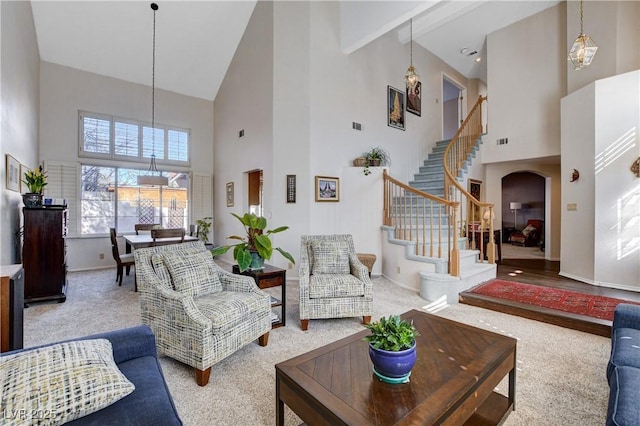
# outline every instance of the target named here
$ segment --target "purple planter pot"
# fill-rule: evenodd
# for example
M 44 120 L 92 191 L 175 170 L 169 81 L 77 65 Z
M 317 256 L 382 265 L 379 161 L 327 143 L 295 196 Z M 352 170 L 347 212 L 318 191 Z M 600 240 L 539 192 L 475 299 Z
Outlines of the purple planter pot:
M 409 349 L 401 351 L 388 351 L 380 349 L 376 349 L 369 345 L 369 354 L 376 372 L 388 378 L 402 378 L 408 376 L 415 363 L 417 358 L 416 351 L 416 343 L 414 342 L 413 346 Z

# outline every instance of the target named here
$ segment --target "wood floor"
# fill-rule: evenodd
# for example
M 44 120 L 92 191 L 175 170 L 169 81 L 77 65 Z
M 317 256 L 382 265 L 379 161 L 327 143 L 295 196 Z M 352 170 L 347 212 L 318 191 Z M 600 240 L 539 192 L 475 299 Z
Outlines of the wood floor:
M 594 286 L 560 276 L 560 262 L 550 261 L 539 259 L 503 259 L 498 265 L 496 278 L 505 280 L 550 287 L 579 292 L 640 302 L 640 293 Z M 460 303 L 463 303 L 561 326 L 607 337 L 610 337 L 611 321 L 604 320 L 552 310 L 504 300 L 464 292 L 459 295 Z

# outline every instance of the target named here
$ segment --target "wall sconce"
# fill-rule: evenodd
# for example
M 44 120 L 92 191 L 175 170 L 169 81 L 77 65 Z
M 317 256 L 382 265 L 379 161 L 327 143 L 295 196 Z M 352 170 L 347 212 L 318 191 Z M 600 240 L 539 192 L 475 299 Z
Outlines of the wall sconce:
M 570 182 L 573 182 L 578 180 L 580 176 L 579 171 L 577 169 L 573 169 L 571 176 L 571 178 Z
M 632 165 L 630 169 L 631 169 L 632 173 L 637 177 L 640 178 L 640 156 Z

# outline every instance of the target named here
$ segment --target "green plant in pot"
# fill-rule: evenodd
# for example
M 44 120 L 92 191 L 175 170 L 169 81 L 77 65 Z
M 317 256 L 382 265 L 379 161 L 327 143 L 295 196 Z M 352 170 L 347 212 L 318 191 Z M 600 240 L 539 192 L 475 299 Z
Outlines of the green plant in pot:
M 360 155 L 366 159 L 366 163 L 364 169 L 364 174 L 367 175 L 371 174 L 371 169 L 370 171 L 369 166 L 387 166 L 391 164 L 390 155 L 387 150 L 383 149 L 379 147 L 373 147 L 368 151 L 365 152 Z
M 397 384 L 408 382 L 411 371 L 416 361 L 416 338 L 420 335 L 413 325 L 397 316 L 388 316 L 364 326 L 371 331 L 371 335 L 365 336 L 364 340 L 369 342 L 369 354 L 374 367 L 374 374 L 384 382 Z
M 23 201 L 26 207 L 38 207 L 42 206 L 42 193 L 44 188 L 47 184 L 47 176 L 46 171 L 43 170 L 42 166 L 39 166 L 38 169 L 30 170 L 24 173 L 24 178 L 22 181 L 27 187 L 28 193 L 23 194 Z
M 196 222 L 197 229 L 196 234 L 197 238 L 201 240 L 206 244 L 209 242 L 209 233 L 212 223 L 212 217 L 203 217 L 205 218 L 197 219 Z
M 291 262 L 295 264 L 293 257 L 287 252 L 278 247 L 273 247 L 271 240 L 269 236 L 287 230 L 289 226 L 283 226 L 270 230 L 266 230 L 267 224 L 266 218 L 250 213 L 246 213 L 242 216 L 232 213 L 230 213 L 241 222 L 245 229 L 245 236 L 231 235 L 227 239 L 239 240 L 240 243 L 216 247 L 212 251 L 212 255 L 221 255 L 227 252 L 230 248 L 234 248 L 233 256 L 237 263 L 241 272 L 251 269 L 254 270 L 263 268 L 264 260 L 270 259 L 274 250 L 276 250 L 284 257 Z

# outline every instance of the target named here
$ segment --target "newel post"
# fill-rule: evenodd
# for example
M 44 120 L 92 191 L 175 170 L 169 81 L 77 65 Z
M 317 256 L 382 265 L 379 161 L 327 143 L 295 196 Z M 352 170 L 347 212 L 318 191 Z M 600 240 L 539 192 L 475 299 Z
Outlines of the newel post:
M 458 247 L 458 239 L 456 230 L 458 229 L 457 224 L 457 211 L 459 207 L 460 203 L 458 202 L 451 202 L 451 218 L 452 222 L 450 225 L 450 229 L 449 234 L 452 247 L 450 254 L 449 274 L 456 277 L 460 276 L 460 253 Z
M 496 247 L 494 235 L 494 231 L 493 218 L 494 218 L 493 205 L 489 205 L 489 240 L 487 246 L 487 258 L 489 264 L 495 264 L 495 255 Z

